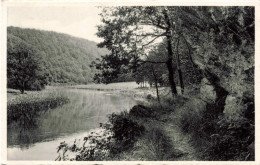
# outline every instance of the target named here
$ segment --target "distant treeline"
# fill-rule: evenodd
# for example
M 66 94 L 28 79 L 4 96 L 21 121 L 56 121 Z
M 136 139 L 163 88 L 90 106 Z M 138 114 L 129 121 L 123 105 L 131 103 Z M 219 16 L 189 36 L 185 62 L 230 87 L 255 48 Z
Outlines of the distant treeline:
M 96 72 L 96 68 L 90 68 L 89 65 L 94 59 L 108 53 L 107 49 L 97 48 L 96 43 L 94 42 L 64 34 L 54 32 L 31 29 L 26 29 L 15 27 L 7 27 L 7 58 L 8 86 L 13 87 L 17 86 L 17 82 L 20 81 L 20 86 L 25 84 L 25 89 L 30 89 L 33 83 L 33 89 L 38 89 L 45 85 L 43 84 L 62 83 L 68 83 L 85 84 L 93 81 L 93 77 Z M 27 73 L 26 68 L 29 72 L 35 68 L 36 74 L 29 75 L 30 78 L 26 78 Z M 34 68 L 30 65 L 35 64 Z M 36 66 L 37 63 L 42 67 Z M 36 86 L 34 80 L 37 80 Z M 20 75 L 23 71 L 24 75 Z M 20 80 L 24 78 L 24 81 Z M 19 71 L 20 73 L 15 73 Z

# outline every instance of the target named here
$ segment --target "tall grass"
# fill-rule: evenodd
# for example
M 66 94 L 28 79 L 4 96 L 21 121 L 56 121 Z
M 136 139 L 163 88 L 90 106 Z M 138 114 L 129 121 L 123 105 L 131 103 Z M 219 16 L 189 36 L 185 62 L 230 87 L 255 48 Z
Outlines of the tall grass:
M 168 160 L 173 160 L 177 158 L 182 155 L 182 152 L 181 152 L 177 150 L 176 149 L 171 140 L 161 128 L 154 127 L 150 126 L 151 128 L 150 129 L 146 131 L 146 133 L 143 137 L 139 142 L 139 146 L 141 147 L 143 152 L 142 155 L 145 155 L 147 160 L 151 161 Z
M 38 112 L 50 109 L 53 109 L 64 104 L 69 102 L 69 99 L 61 93 L 55 92 L 38 92 L 28 95 L 20 95 L 13 99 L 8 101 L 7 106 L 7 120 L 8 124 L 9 124 L 14 121 L 20 121 L 18 120 L 27 121 L 33 121 L 34 117 L 37 116 Z
M 221 111 L 221 107 L 220 107 L 215 104 L 209 104 L 209 103 L 202 105 L 201 101 L 194 99 L 189 99 L 189 101 L 176 111 L 175 115 L 177 123 L 184 133 L 192 134 L 192 140 L 193 144 L 200 153 L 202 159 L 207 160 L 227 161 L 228 160 L 254 160 L 254 153 L 250 151 L 249 145 L 254 141 L 254 122 L 251 120 L 241 116 L 240 120 L 233 120 L 230 118 L 225 117 Z
M 232 118 L 228 118 L 223 115 L 223 111 L 225 104 L 225 98 L 222 99 L 214 104 L 207 103 L 201 100 L 196 91 L 194 93 L 190 92 L 187 94 L 173 98 L 169 96 L 162 96 L 161 103 L 151 102 L 144 104 L 153 110 L 152 116 L 161 121 L 166 121 L 178 126 L 185 135 L 192 137 L 191 144 L 195 148 L 200 159 L 205 160 L 219 160 L 217 161 L 225 160 L 254 160 L 254 106 L 251 100 L 247 101 L 249 105 L 245 105 L 244 116 L 241 116 L 239 120 L 232 120 Z

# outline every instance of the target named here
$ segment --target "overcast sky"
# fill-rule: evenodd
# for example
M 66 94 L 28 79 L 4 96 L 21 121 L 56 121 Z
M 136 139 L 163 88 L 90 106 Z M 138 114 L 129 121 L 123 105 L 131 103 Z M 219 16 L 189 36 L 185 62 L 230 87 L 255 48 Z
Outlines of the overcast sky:
M 99 14 L 102 9 L 93 6 L 89 6 L 83 5 L 85 6 L 55 6 L 27 7 L 16 6 L 8 7 L 8 11 L 7 26 L 14 26 L 26 28 L 32 28 L 59 32 L 69 34 L 73 36 L 84 38 L 92 41 L 99 42 L 103 40 L 99 38 L 94 34 L 97 32 L 96 24 L 97 25 L 101 23 Z

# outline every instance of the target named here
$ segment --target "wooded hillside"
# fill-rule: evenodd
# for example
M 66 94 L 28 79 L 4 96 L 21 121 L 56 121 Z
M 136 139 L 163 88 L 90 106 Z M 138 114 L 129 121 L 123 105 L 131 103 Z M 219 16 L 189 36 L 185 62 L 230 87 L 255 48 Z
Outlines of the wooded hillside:
M 48 83 L 75 83 L 82 84 L 87 83 L 92 81 L 92 78 L 95 73 L 95 69 L 88 66 L 95 58 L 100 57 L 108 52 L 107 49 L 97 48 L 96 44 L 95 42 L 84 39 L 73 37 L 69 35 L 49 31 L 45 31 L 33 29 L 26 29 L 15 27 L 8 27 L 7 31 L 8 37 L 8 52 L 13 51 L 20 41 L 25 42 L 30 47 L 34 47 L 40 56 L 42 57 L 43 63 L 45 66 L 48 77 Z

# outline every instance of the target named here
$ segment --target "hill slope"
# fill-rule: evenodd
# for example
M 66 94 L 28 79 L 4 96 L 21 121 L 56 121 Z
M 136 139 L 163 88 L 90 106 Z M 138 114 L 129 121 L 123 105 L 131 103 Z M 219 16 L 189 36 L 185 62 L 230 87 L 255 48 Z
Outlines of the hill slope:
M 109 50 L 98 48 L 95 42 L 89 41 L 84 39 L 73 37 L 69 35 L 54 32 L 31 29 L 26 29 L 15 27 L 8 27 L 7 31 L 8 41 L 9 42 L 15 43 L 21 40 L 34 47 L 43 58 L 45 64 L 49 75 L 48 83 L 66 83 L 68 82 L 81 84 L 91 82 L 95 71 L 94 69 L 89 67 L 89 64 L 96 58 L 106 54 Z M 8 49 L 12 49 L 9 46 Z

